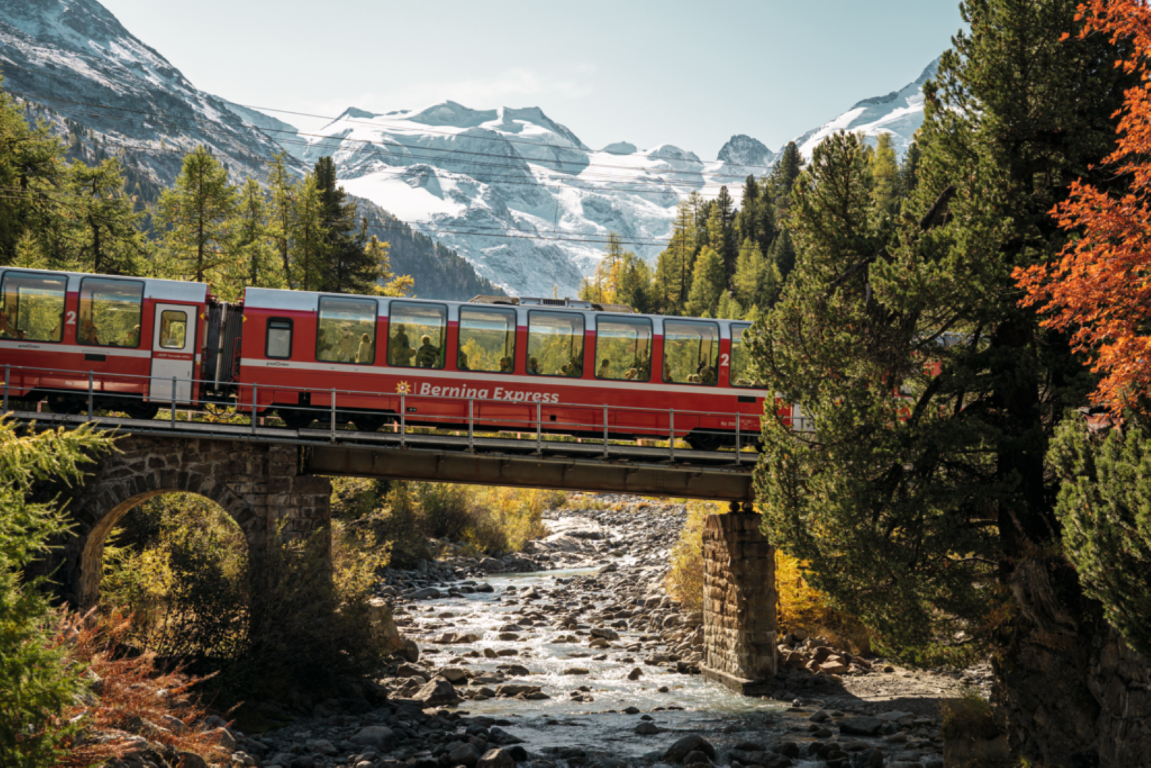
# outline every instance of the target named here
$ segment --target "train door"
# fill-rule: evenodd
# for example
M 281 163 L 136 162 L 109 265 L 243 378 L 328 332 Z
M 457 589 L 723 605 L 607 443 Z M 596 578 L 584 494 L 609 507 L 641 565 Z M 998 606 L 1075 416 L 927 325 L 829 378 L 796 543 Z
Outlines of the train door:
M 194 370 L 195 330 L 197 306 L 157 303 L 154 310 L 151 374 L 149 398 L 154 401 L 172 401 L 174 390 L 176 402 L 190 402 L 192 398 L 192 381 Z M 173 376 L 176 380 L 173 391 Z

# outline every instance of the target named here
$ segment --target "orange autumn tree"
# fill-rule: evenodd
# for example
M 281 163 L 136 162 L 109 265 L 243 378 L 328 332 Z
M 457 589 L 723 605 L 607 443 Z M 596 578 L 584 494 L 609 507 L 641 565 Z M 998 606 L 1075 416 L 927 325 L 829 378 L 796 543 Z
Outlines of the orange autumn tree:
M 1092 399 L 1118 412 L 1125 408 L 1149 409 L 1143 395 L 1151 384 L 1151 72 L 1148 68 L 1151 51 L 1151 11 L 1146 0 L 1092 0 L 1079 6 L 1078 16 L 1084 23 L 1080 36 L 1102 34 L 1127 43 L 1128 55 L 1114 64 L 1140 77 L 1142 84 L 1127 91 L 1119 117 L 1117 149 L 1103 161 L 1112 177 L 1127 181 L 1126 191 L 1120 197 L 1082 179 L 1073 183 L 1069 197 L 1051 212 L 1073 239 L 1065 247 L 1058 262 L 1016 269 L 1013 276 L 1026 292 L 1023 305 L 1038 305 L 1045 314 L 1044 327 L 1070 332 L 1075 351 L 1087 354 L 1095 371 L 1104 375 Z

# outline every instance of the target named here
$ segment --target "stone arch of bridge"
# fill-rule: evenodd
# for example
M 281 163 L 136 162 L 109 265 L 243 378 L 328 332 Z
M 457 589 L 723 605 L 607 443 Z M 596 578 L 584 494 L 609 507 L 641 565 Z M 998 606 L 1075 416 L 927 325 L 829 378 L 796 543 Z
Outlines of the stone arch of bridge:
M 83 484 L 67 493 L 72 530 L 64 542 L 59 573 L 62 596 L 81 609 L 91 608 L 98 600 L 102 571 L 102 558 L 107 537 L 124 516 L 139 504 L 161 495 L 184 492 L 199 495 L 217 504 L 241 528 L 250 553 L 263 550 L 278 534 L 292 539 L 329 526 L 331 485 L 327 478 L 299 475 L 295 448 L 214 440 L 174 440 L 128 436 L 117 441 L 117 451 L 105 456 L 88 470 Z

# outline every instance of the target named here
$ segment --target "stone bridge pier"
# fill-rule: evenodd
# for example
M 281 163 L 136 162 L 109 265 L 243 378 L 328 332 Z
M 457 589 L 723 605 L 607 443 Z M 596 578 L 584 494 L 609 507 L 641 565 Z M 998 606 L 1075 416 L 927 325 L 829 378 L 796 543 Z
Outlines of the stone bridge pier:
M 116 440 L 117 451 L 104 456 L 96 465 L 86 465 L 85 483 L 62 493 L 73 528 L 56 557 L 54 578 L 60 585 L 61 597 L 84 610 L 98 601 L 105 541 L 112 530 L 128 511 L 148 499 L 168 493 L 187 492 L 198 494 L 218 504 L 240 526 L 252 554 L 268 545 L 279 532 L 285 538 L 304 537 L 319 529 L 330 530 L 330 480 L 301 474 L 299 447 L 225 440 L 127 436 Z M 322 544 L 330 550 L 330 538 Z
M 761 517 L 752 511 L 708 516 L 703 533 L 704 591 L 703 620 L 705 656 L 701 674 L 745 695 L 767 694 L 772 686 L 767 682 L 776 674 L 776 622 L 777 594 L 775 582 L 774 551 L 760 529 Z

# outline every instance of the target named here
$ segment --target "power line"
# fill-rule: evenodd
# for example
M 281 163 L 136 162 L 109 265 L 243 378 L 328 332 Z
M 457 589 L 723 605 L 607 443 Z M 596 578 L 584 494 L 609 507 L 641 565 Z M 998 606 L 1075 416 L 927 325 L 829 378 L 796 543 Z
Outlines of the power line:
M 686 181 L 648 180 L 603 173 L 595 174 L 599 178 L 637 184 L 656 183 L 667 186 L 681 186 L 695 188 L 722 186 L 715 181 L 702 181 L 703 172 L 669 169 L 656 172 L 636 166 L 584 162 L 573 160 L 526 158 L 521 157 L 525 163 L 568 165 L 578 165 L 584 168 L 607 168 L 634 171 L 646 174 L 701 176 L 701 183 L 697 185 Z M 411 154 L 410 159 L 423 160 L 434 160 L 437 158 L 416 154 L 417 151 L 501 159 L 510 159 L 506 156 L 466 150 L 430 147 L 414 147 L 398 142 L 394 144 L 366 139 L 355 139 L 348 137 L 333 137 L 322 134 L 287 131 L 283 129 L 263 128 L 256 126 L 258 130 L 289 134 L 293 136 L 309 136 L 319 140 L 314 143 L 333 142 L 338 145 L 346 142 L 367 145 L 386 149 L 395 156 L 408 159 L 391 151 L 393 147 L 400 147 Z M 147 111 L 74 100 L 43 94 L 13 91 L 12 93 L 29 98 L 42 98 L 63 103 L 141 115 L 159 120 L 171 120 L 195 123 L 208 133 L 230 134 L 230 132 L 215 128 L 203 127 L 214 123 L 198 117 L 181 117 L 165 112 Z M 747 178 L 742 174 L 711 174 L 713 178 L 731 179 L 733 183 Z M 570 148 L 522 141 L 533 146 L 559 150 L 575 151 Z M 520 166 L 503 163 L 476 163 L 492 167 L 501 167 L 519 170 Z M 276 139 L 277 143 L 310 146 L 312 142 Z M 428 132 L 456 136 L 449 132 L 429 130 Z M 492 137 L 469 136 L 476 139 L 499 140 Z M 363 121 L 348 120 L 365 125 L 374 125 Z M 564 172 L 559 169 L 552 169 L 559 173 Z M 748 165 L 747 167 L 768 167 Z M 577 179 L 582 174 L 574 174 Z
M 395 225 L 370 223 L 365 220 L 365 230 L 427 232 L 507 239 L 539 240 L 544 242 L 601 245 L 609 244 L 610 240 L 605 236 L 564 237 L 533 234 L 507 234 L 509 228 L 496 228 L 502 233 L 471 231 L 485 228 L 478 226 L 470 226 L 464 230 L 438 227 L 420 222 L 414 222 L 393 218 Z M 10 199 L 15 200 L 33 198 L 45 200 L 59 206 L 85 210 L 88 206 L 75 205 L 60 200 L 52 193 L 41 190 L 31 190 L 12 187 L 0 187 L 8 193 L 0 195 L 0 199 Z M 669 240 L 653 238 L 632 238 L 618 237 L 616 241 L 623 244 L 652 247 L 667 245 Z M 89 201 L 85 196 L 67 196 L 75 200 Z M 324 224 L 337 223 L 332 220 L 320 220 Z M 529 230 L 510 230 L 528 233 Z

